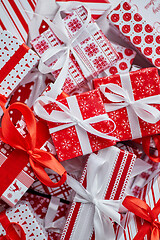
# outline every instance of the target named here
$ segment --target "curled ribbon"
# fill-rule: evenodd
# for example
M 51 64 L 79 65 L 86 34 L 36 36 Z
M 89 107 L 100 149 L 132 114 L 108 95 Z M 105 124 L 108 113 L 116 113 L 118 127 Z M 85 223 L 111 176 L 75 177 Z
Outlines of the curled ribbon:
M 157 219 L 160 212 L 160 200 L 156 203 L 155 207 L 151 210 L 151 208 L 147 205 L 145 201 L 142 200 L 131 196 L 127 196 L 124 200 L 122 204 L 126 208 L 137 216 L 145 220 L 142 226 L 136 235 L 133 240 L 143 240 L 146 234 L 150 234 L 150 240 L 159 240 L 160 232 L 160 223 Z
M 6 235 L 0 237 L 0 240 L 26 240 L 26 236 L 24 231 L 22 227 L 18 224 L 13 222 L 10 222 L 4 211 L 0 213 L 0 222 L 5 230 L 6 231 Z M 16 227 L 17 227 L 19 231 L 18 230 L 18 234 L 15 228 Z
M 52 72 L 62 68 L 62 69 L 56 80 L 54 84 L 54 89 L 53 93 L 55 98 L 60 94 L 62 90 L 61 90 L 64 83 L 66 79 L 68 73 L 70 52 L 71 54 L 71 51 L 79 65 L 84 67 L 84 64 L 83 64 L 78 52 L 74 49 L 74 44 L 79 36 L 82 35 L 83 37 L 84 28 L 85 30 L 91 19 L 91 14 L 89 9 L 85 6 L 85 8 L 87 11 L 87 18 L 86 18 L 84 23 L 82 26 L 74 36 L 74 37 L 70 38 L 64 25 L 64 23 L 61 16 L 61 12 L 63 11 L 68 12 L 75 8 L 82 6 L 82 4 L 75 2 L 71 2 L 73 3 L 68 3 L 66 7 L 66 4 L 64 9 L 62 6 L 61 6 L 56 15 L 53 22 L 50 21 L 50 20 L 43 17 L 43 18 L 52 30 L 56 35 L 65 44 L 51 48 L 50 48 L 43 53 L 40 59 L 38 68 L 40 72 L 44 74 Z M 44 63 L 52 57 L 56 55 L 56 54 L 61 55 L 59 56 L 57 62 L 51 67 L 49 67 Z M 91 72 L 88 70 L 86 65 L 86 71 L 87 71 Z
M 50 187 L 57 187 L 63 184 L 66 180 L 66 171 L 63 166 L 59 163 L 55 157 L 49 153 L 36 147 L 36 128 L 37 128 L 35 116 L 29 107 L 22 103 L 13 103 L 9 108 L 4 111 L 4 113 L 1 124 L 0 135 L 1 140 L 14 148 L 15 157 L 19 158 L 21 155 L 21 161 L 23 161 L 23 158 L 27 158 L 35 174 L 40 181 L 44 184 Z M 28 132 L 27 136 L 23 137 L 18 131 L 12 122 L 10 118 L 9 111 L 15 109 L 16 109 L 20 111 L 24 117 L 27 126 Z M 51 180 L 45 171 L 44 168 L 49 168 L 51 169 L 62 176 L 62 177 L 59 182 L 55 183 L 51 181 Z
M 76 114 L 75 105 L 73 109 L 70 106 L 70 109 L 60 102 L 59 102 L 52 98 L 45 96 L 40 96 L 36 101 L 34 105 L 34 109 L 37 115 L 41 118 L 47 121 L 55 123 L 61 123 L 63 124 L 56 127 L 50 129 L 50 133 L 53 133 L 69 127 L 78 125 L 80 128 L 95 135 L 106 139 L 113 140 L 119 140 L 115 137 L 107 135 L 114 131 L 116 127 L 114 121 L 107 116 L 109 115 L 106 114 L 95 116 L 84 120 L 79 118 Z M 99 131 L 92 127 L 91 123 L 97 123 L 101 121 L 110 121 L 114 124 L 114 129 L 110 132 L 106 134 Z M 44 102 L 46 104 L 53 102 L 51 103 L 55 103 L 64 111 L 54 110 L 52 111 L 50 115 L 41 104 L 40 102 Z M 69 98 L 74 100 L 77 101 L 74 95 L 73 96 Z
M 149 97 L 137 100 L 131 101 L 130 97 L 127 90 L 122 88 L 116 84 L 110 83 L 109 84 L 105 84 L 100 86 L 100 90 L 109 101 L 114 102 L 105 104 L 105 108 L 107 112 L 115 111 L 125 107 L 131 107 L 137 116 L 143 120 L 149 123 L 155 123 L 160 120 L 160 111 L 154 107 L 149 105 L 150 104 L 160 104 L 160 95 L 151 96 Z M 109 93 L 105 91 L 107 89 L 109 90 L 113 93 Z

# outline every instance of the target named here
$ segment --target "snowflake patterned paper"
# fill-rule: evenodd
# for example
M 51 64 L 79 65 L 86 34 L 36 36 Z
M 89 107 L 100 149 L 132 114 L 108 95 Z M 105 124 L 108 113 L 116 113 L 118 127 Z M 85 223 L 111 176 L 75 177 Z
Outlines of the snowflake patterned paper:
M 84 83 L 88 79 L 90 79 L 98 75 L 98 74 L 112 65 L 118 60 L 118 54 L 112 46 L 93 19 L 92 18 L 88 25 L 83 32 L 78 38 L 74 44 L 74 49 L 79 56 L 79 60 L 77 61 L 72 53 L 70 53 L 68 74 L 63 87 L 63 92 L 69 93 L 77 87 Z M 72 40 L 74 36 L 82 27 L 87 17 L 87 13 L 85 7 L 79 7 L 66 17 L 63 19 L 65 27 L 67 31 L 69 38 Z M 54 33 L 51 29 L 50 28 L 31 42 L 31 44 L 38 54 L 41 56 L 50 48 L 53 48 L 57 46 L 63 45 L 63 43 Z M 48 60 L 47 59 L 46 64 L 50 66 L 56 64 L 57 59 L 61 56 L 59 52 L 58 54 L 53 56 Z M 56 80 L 60 72 L 60 69 L 52 73 Z
M 4 32 L 0 32 L 0 53 L 1 57 L 0 66 L 0 94 L 4 95 L 7 99 L 9 97 L 12 92 L 18 85 L 27 74 L 38 61 L 39 57 L 27 46 L 23 44 L 20 42 L 8 32 L 6 31 L 2 31 Z
M 135 155 L 126 151 L 121 150 L 115 147 L 110 147 L 99 151 L 97 155 L 93 154 L 90 155 L 89 159 L 93 166 L 94 172 L 96 175 L 96 180 L 97 186 L 101 185 L 101 188 L 98 188 L 98 196 L 101 200 L 105 199 L 109 200 L 118 200 L 123 198 L 125 190 L 128 184 L 133 167 L 136 159 Z M 89 202 L 86 205 L 80 202 L 76 202 L 74 198 L 64 229 L 60 240 L 75 240 L 77 235 L 81 239 L 89 240 L 90 239 L 94 240 L 95 236 L 93 227 L 94 209 L 94 204 Z M 84 188 L 87 188 L 87 180 L 90 176 L 87 176 L 87 163 L 82 175 L 80 182 Z M 95 161 L 91 162 L 94 157 L 99 164 L 96 170 Z M 106 161 L 107 164 L 103 163 Z M 96 190 L 96 186 L 94 190 Z M 92 174 L 92 172 L 89 173 Z
M 145 68 L 147 69 L 142 69 L 138 71 L 131 72 L 127 74 L 121 75 L 117 74 L 117 75 L 107 77 L 94 80 L 94 84 L 95 88 L 101 87 L 99 85 L 111 83 L 116 84 L 128 91 L 129 96 L 133 95 L 133 100 L 138 101 L 137 100 L 160 94 L 160 84 L 158 72 L 156 68 Z M 116 123 L 116 130 L 110 135 L 116 136 L 122 141 L 134 139 L 156 134 L 160 133 L 160 121 L 154 124 L 144 121 L 138 117 L 134 115 L 134 119 L 136 122 L 136 128 L 133 129 L 133 126 L 131 121 L 133 118 L 126 107 L 123 107 L 118 110 L 112 111 L 107 113 L 112 120 Z M 107 107 L 107 104 L 112 103 L 102 94 L 102 98 Z M 160 105 L 156 104 L 153 106 L 160 110 Z M 107 93 L 110 91 L 106 89 Z
M 57 123 L 48 122 L 49 130 L 51 134 L 53 141 L 58 157 L 59 161 L 62 161 L 76 157 L 88 154 L 107 147 L 114 145 L 116 141 L 106 139 L 92 134 L 88 132 L 83 129 L 81 133 L 76 126 L 72 126 L 62 130 L 53 133 L 55 127 L 57 127 Z M 88 119 L 92 117 L 101 115 L 106 114 L 105 110 L 104 105 L 101 98 L 99 90 L 95 90 L 67 98 L 58 101 L 63 104 L 69 108 L 72 101 L 77 102 L 73 109 L 77 108 L 78 112 L 83 120 Z M 95 128 L 95 129 L 105 134 L 109 133 L 114 130 L 114 124 L 108 120 L 104 121 L 101 120 L 100 122 L 90 124 Z M 47 114 L 51 114 L 53 110 L 63 111 L 58 106 L 54 103 L 44 104 L 42 100 L 41 103 L 42 107 L 46 110 Z
M 43 240 L 47 240 L 48 238 L 47 234 L 44 229 L 38 218 L 35 214 L 30 204 L 26 202 L 22 202 L 22 203 L 15 205 L 17 206 L 13 208 L 9 208 L 9 209 L 5 211 L 5 214 L 8 219 L 9 222 L 11 222 L 19 224 L 21 226 L 25 233 L 26 240 L 36 240 L 34 239 Z M 0 225 L 0 237 L 5 236 L 6 236 L 6 232 L 5 230 L 6 226 L 5 223 L 3 226 L 3 219 L 1 219 L 2 223 Z
M 131 6 L 128 2 L 124 0 L 108 15 L 108 18 L 115 27 L 128 39 L 150 62 L 158 68 L 160 69 L 160 36 L 156 30 L 148 23 L 147 19 L 145 20 L 137 11 L 134 6 Z

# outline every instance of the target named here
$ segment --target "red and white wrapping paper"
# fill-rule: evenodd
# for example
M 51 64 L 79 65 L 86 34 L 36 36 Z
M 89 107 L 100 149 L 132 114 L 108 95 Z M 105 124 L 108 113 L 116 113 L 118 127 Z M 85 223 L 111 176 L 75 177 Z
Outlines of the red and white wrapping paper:
M 31 21 L 36 5 L 38 0 L 22 0 L 24 1 L 18 0 L 1 0 L 0 3 L 0 17 L 1 15 L 0 22 L 0 31 L 3 30 L 7 30 L 9 31 L 20 40 L 24 42 L 27 40 L 28 33 L 29 29 L 28 27 Z
M 95 79 L 94 84 L 95 88 L 102 86 L 100 85 L 114 84 L 119 86 L 127 92 L 129 99 L 133 101 L 133 103 L 141 99 L 154 98 L 155 96 L 159 98 L 160 90 L 160 85 L 158 72 L 156 68 L 149 68 L 145 69 L 142 69 L 138 71 L 128 73 L 128 74 L 110 76 L 105 78 Z M 102 93 L 102 97 L 105 104 L 105 108 L 111 104 L 113 107 L 113 103 L 118 110 L 111 111 L 107 110 L 109 117 L 114 121 L 116 125 L 116 130 L 110 135 L 116 136 L 121 140 L 127 140 L 139 138 L 146 136 L 158 134 L 160 131 L 160 122 L 158 121 L 153 124 L 143 120 L 131 110 L 132 114 L 129 108 L 131 107 L 123 107 L 123 102 L 121 107 L 119 107 L 120 101 L 119 103 L 115 102 L 110 102 Z M 153 106 L 160 111 L 159 101 L 153 105 L 154 101 L 151 100 L 149 104 Z M 108 94 L 113 92 L 105 88 L 105 90 Z M 122 102 L 126 100 L 123 98 Z
M 158 68 L 160 68 L 160 36 L 158 32 L 149 24 L 148 17 L 146 19 L 141 16 L 136 8 L 128 3 L 128 2 L 124 0 L 108 15 L 108 18 L 111 22 L 131 43 L 154 65 Z M 150 14 L 147 15 L 150 16 Z
M 118 55 L 108 40 L 104 35 L 98 26 L 92 18 L 90 19 L 89 24 L 85 27 L 83 32 L 77 37 L 76 41 L 73 41 L 75 34 L 83 28 L 88 15 L 86 9 L 82 6 L 73 11 L 73 12 L 63 19 L 64 26 L 67 31 L 67 37 L 69 41 L 72 41 L 72 50 L 69 56 L 68 71 L 63 87 L 64 92 L 68 93 L 83 83 L 88 79 L 90 79 L 94 77 L 101 72 L 115 63 L 118 59 Z M 65 46 L 61 40 L 55 35 L 53 31 L 49 28 L 49 29 L 32 41 L 31 40 L 31 44 L 38 54 L 42 57 L 47 53 L 50 48 L 52 52 L 52 57 L 48 57 L 46 64 L 49 66 L 54 66 L 57 61 L 61 56 L 61 53 L 54 54 L 54 48 L 56 49 L 57 46 Z M 57 79 L 61 69 L 56 69 L 58 70 L 52 72 L 53 76 Z M 63 67 L 63 60 L 62 65 Z
M 27 46 L 23 43 L 23 44 L 20 42 L 8 32 L 6 31 L 2 31 L 4 32 L 0 32 L 0 53 L 1 57 L 0 66 L 0 94 L 4 95 L 7 99 L 9 97 L 12 92 L 18 85 L 27 74 L 38 61 L 39 57 Z
M 104 199 L 113 201 L 113 205 L 115 200 L 123 199 L 123 195 L 129 180 L 136 157 L 135 155 L 125 151 L 119 149 L 114 147 L 110 147 L 99 151 L 98 155 L 92 154 L 90 156 L 87 164 L 82 175 L 80 182 L 84 188 L 88 190 L 91 197 L 94 192 L 98 192 L 95 199 L 95 204 L 100 200 Z M 94 212 L 95 212 L 93 203 L 89 202 L 85 204 L 81 202 L 76 202 L 76 195 L 71 208 L 60 240 L 67 240 L 76 239 L 76 235 L 81 239 L 95 239 L 93 227 Z M 93 186 L 94 190 L 92 192 L 88 185 L 92 178 Z M 105 239 L 106 237 L 105 235 L 98 239 Z M 104 228 L 109 231 L 107 224 Z M 95 177 L 97 185 L 94 186 L 95 182 Z M 108 238 L 110 234 L 108 231 Z M 116 200 L 115 203 L 116 206 Z
M 103 15 L 105 11 L 109 10 L 109 9 L 111 6 L 110 2 L 107 0 L 98 0 L 100 1 L 92 0 L 82 0 L 81 2 L 85 3 L 91 11 L 91 14 L 93 19 L 97 19 L 102 15 Z M 57 0 L 56 2 L 61 6 L 62 6 L 66 7 L 65 6 L 67 2 L 73 2 L 70 0 Z
M 68 97 L 59 101 L 55 103 L 54 99 L 50 98 L 46 96 L 42 96 L 39 98 L 34 106 L 34 109 L 37 115 L 48 121 L 49 130 L 51 134 L 55 147 L 59 160 L 62 161 L 90 153 L 104 148 L 115 144 L 115 140 L 116 138 L 109 140 L 110 136 L 106 134 L 115 130 L 114 122 L 109 120 L 106 114 L 103 102 L 102 101 L 99 90 L 94 90 L 89 92 L 88 92 L 74 96 Z M 91 122 L 90 126 L 99 131 L 99 133 L 93 133 L 89 132 L 83 128 L 83 120 L 89 120 L 93 117 L 97 118 L 97 121 Z M 70 122 L 71 125 L 61 124 L 65 122 L 64 117 L 61 123 L 61 112 L 66 119 L 67 115 L 60 107 L 68 107 L 65 110 L 70 109 L 69 110 L 73 116 L 71 120 L 65 123 Z M 58 110 L 60 114 L 58 116 L 60 124 L 57 123 L 54 119 L 56 111 L 54 110 Z M 82 127 L 79 126 L 79 121 L 82 121 Z M 100 119 L 104 114 L 105 120 Z M 102 133 L 102 137 L 97 135 Z M 59 102 L 61 105 L 57 106 Z M 59 129 L 60 126 L 63 129 Z M 72 120 L 74 122 L 71 124 Z M 74 120 L 75 118 L 78 120 Z
M 26 202 L 23 202 L 18 204 L 13 208 L 9 208 L 5 213 L 9 221 L 12 222 L 19 224 L 23 229 L 25 233 L 26 239 L 27 240 L 36 240 L 34 239 L 43 240 L 47 240 L 48 238 L 47 234 L 45 231 L 38 218 L 35 214 L 30 204 Z M 0 235 L 1 237 L 6 235 L 6 234 L 5 230 L 1 224 L 0 225 Z
M 133 61 L 136 55 L 136 52 L 131 49 L 118 45 L 112 43 L 112 44 L 119 55 L 119 60 L 112 66 L 104 71 L 107 77 L 108 76 L 118 74 L 123 74 L 130 71 Z
M 128 212 L 125 218 L 124 229 L 124 231 L 122 228 L 118 228 L 116 240 L 133 240 L 137 233 L 140 229 L 143 224 L 143 220 L 129 212 Z M 146 202 L 151 208 L 151 210 L 152 210 L 157 202 L 158 202 L 160 194 L 160 176 L 159 174 L 146 185 L 140 193 L 138 197 Z M 149 239 L 146 234 L 145 239 L 147 240 L 151 240 Z M 160 221 L 160 213 L 158 216 L 158 221 Z

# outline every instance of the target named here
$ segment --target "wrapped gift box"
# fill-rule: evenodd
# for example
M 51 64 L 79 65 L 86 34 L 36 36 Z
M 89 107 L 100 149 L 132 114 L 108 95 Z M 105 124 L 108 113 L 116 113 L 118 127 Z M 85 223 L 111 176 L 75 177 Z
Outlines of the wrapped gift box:
M 105 110 L 100 94 L 99 90 L 94 90 L 89 92 L 88 92 L 74 96 L 68 97 L 64 99 L 60 100 L 55 104 L 52 98 L 48 101 L 48 97 L 42 95 L 38 100 L 39 104 L 34 104 L 34 109 L 37 115 L 41 117 L 41 109 L 44 113 L 42 117 L 48 120 L 48 125 L 58 157 L 59 161 L 63 161 L 69 159 L 83 155 L 85 155 L 115 144 L 114 140 L 105 139 L 106 136 L 100 137 L 88 132 L 82 128 L 80 130 L 79 126 L 70 126 L 66 125 L 66 127 L 61 123 L 57 123 L 57 121 L 54 121 L 54 116 L 55 110 L 62 112 L 61 106 L 57 106 L 58 102 L 69 109 L 71 110 L 71 114 L 76 114 L 76 118 L 84 120 L 89 119 L 96 116 L 97 118 L 103 116 L 104 113 L 107 118 L 104 120 L 98 120 L 90 125 L 100 132 L 104 134 L 111 133 L 109 132 L 114 131 L 114 123 L 108 119 Z M 61 125 L 65 128 L 58 130 L 57 127 Z M 64 123 L 64 119 L 62 122 Z
M 94 84 L 95 88 L 97 88 L 104 84 L 112 83 L 121 87 L 126 91 L 129 96 L 129 98 L 135 101 L 153 96 L 160 94 L 160 84 L 159 79 L 158 72 L 156 68 L 149 68 L 145 69 L 142 69 L 138 71 L 127 73 L 129 74 L 110 76 L 105 78 L 95 79 Z M 121 140 L 127 140 L 139 138 L 150 135 L 154 135 L 160 133 L 160 123 L 159 121 L 154 124 L 144 121 L 138 117 L 135 113 L 131 114 L 128 107 L 123 107 L 123 104 L 122 107 L 119 107 L 118 110 L 111 111 L 107 110 L 109 116 L 116 124 L 116 129 L 111 135 L 117 136 Z M 102 97 L 106 108 L 111 103 L 102 93 Z M 154 104 L 154 107 L 160 111 L 160 107 L 158 104 Z M 111 92 L 106 87 L 105 91 L 108 93 Z M 137 128 L 133 127 L 133 121 L 135 121 L 134 123 Z M 113 103 L 116 104 L 116 102 Z M 121 95 L 116 95 L 119 96 Z
M 27 39 L 29 29 L 28 26 L 31 21 L 36 5 L 38 0 L 24 0 L 20 2 L 19 0 L 13 0 L 15 1 L 9 0 L 8 1 L 2 0 L 0 3 L 0 17 L 1 15 L 0 24 L 0 30 L 7 30 L 9 31 L 20 40 L 22 40 L 24 43 Z
M 80 182 L 84 188 L 89 191 L 93 191 L 87 187 L 87 181 L 93 182 L 94 191 L 90 194 L 96 193 L 96 186 L 97 188 L 98 195 L 93 196 L 98 199 L 96 200 L 103 199 L 117 200 L 123 198 L 123 195 L 129 180 L 136 157 L 135 155 L 126 151 L 121 150 L 115 147 L 111 147 L 99 151 L 98 155 L 91 154 L 88 161 L 81 178 Z M 72 205 L 62 234 L 61 239 L 66 240 L 76 239 L 76 236 L 79 236 L 79 239 L 95 239 L 94 236 L 93 224 L 94 212 L 95 212 L 93 203 L 89 203 L 85 204 L 80 202 L 76 202 L 76 195 Z M 95 182 L 95 178 L 98 185 L 94 186 Z
M 82 34 L 78 37 L 74 46 L 74 52 L 75 50 L 79 57 L 78 63 L 72 52 L 70 55 L 69 62 L 68 74 L 63 87 L 63 92 L 69 93 L 78 86 L 84 83 L 86 79 L 90 79 L 94 77 L 101 72 L 115 63 L 118 59 L 118 55 L 108 40 L 104 35 L 92 18 L 91 20 Z M 42 57 L 49 48 L 55 49 L 54 47 L 63 45 L 63 43 L 54 33 L 51 29 L 50 28 L 31 42 L 31 44 L 36 51 Z M 72 40 L 74 36 L 82 27 L 87 17 L 87 13 L 85 7 L 80 7 L 75 10 L 69 15 L 63 19 L 64 24 L 68 34 L 69 39 Z M 57 62 L 57 59 L 61 57 L 60 53 L 57 53 L 47 60 L 46 63 L 49 67 L 53 65 Z M 59 74 L 60 69 L 53 72 L 52 73 L 56 80 Z
M 97 2 L 98 1 L 92 0 L 88 0 L 90 1 L 84 0 L 80 2 L 84 2 L 87 5 L 91 12 L 91 13 L 93 19 L 98 19 L 102 14 L 103 16 L 104 12 L 108 10 L 111 6 L 108 0 L 101 0 Z M 70 0 L 57 0 L 57 3 L 61 6 L 65 7 L 65 4 L 69 2 L 73 2 Z
M 38 61 L 39 57 L 27 46 L 23 44 L 20 42 L 8 32 L 6 31 L 2 31 L 4 32 L 0 32 L 0 53 L 1 57 L 0 66 L 0 93 L 6 97 L 7 98 L 10 96 L 13 91 L 27 74 Z
M 124 231 L 122 228 L 118 228 L 117 235 L 117 240 L 133 240 L 136 235 L 141 228 L 144 222 L 144 220 L 134 215 L 133 213 L 129 212 L 128 212 L 126 216 L 124 226 Z M 143 200 L 150 206 L 151 210 L 152 210 L 157 202 L 158 202 L 160 194 L 160 178 L 159 174 L 146 185 L 140 193 L 138 197 Z M 150 240 L 150 237 L 146 235 L 145 238 L 145 239 Z M 158 220 L 160 220 L 160 215 L 158 215 Z
M 160 68 L 160 36 L 158 32 L 149 24 L 148 19 L 143 18 L 138 12 L 137 8 L 135 8 L 135 6 L 130 5 L 127 1 L 123 0 L 108 16 L 108 18 L 115 27 L 138 49 L 140 53 L 141 53 L 154 65 L 158 68 Z M 146 15 L 150 17 L 150 14 Z M 157 15 L 156 17 L 156 22 L 157 20 Z
M 130 71 L 133 61 L 136 55 L 136 52 L 131 49 L 118 45 L 112 43 L 112 44 L 117 52 L 118 52 L 119 56 L 119 60 L 112 66 L 104 71 L 107 77 L 108 76 L 118 74 L 123 74 Z
M 29 203 L 25 202 L 20 203 L 15 206 L 17 207 L 11 208 L 2 213 L 0 213 L 0 236 L 6 236 L 6 227 L 7 227 L 9 223 L 6 224 L 4 217 L 1 217 L 4 212 L 8 222 L 13 223 L 19 224 L 22 228 L 25 234 L 26 240 L 32 240 L 36 239 L 43 240 L 47 240 L 48 238 L 47 234 L 44 229 L 38 218 L 35 214 L 32 208 Z

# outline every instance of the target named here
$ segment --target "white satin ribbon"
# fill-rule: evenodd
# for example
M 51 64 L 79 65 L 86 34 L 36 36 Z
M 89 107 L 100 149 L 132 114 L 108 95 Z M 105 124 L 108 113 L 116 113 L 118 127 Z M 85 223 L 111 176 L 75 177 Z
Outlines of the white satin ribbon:
M 101 91 L 108 100 L 112 102 L 113 103 L 109 103 L 105 104 L 105 106 L 106 112 L 110 112 L 118 110 L 125 107 L 127 108 L 128 115 L 132 136 L 134 138 L 142 137 L 141 136 L 141 132 L 138 117 L 142 119 L 143 121 L 154 124 L 155 123 L 160 120 L 160 111 L 154 107 L 149 105 L 152 104 L 160 104 L 160 95 L 158 95 L 152 96 L 137 100 L 134 100 L 133 93 L 131 87 L 129 83 L 129 79 L 127 79 L 127 74 L 124 78 L 125 81 L 123 82 L 123 79 L 122 80 L 123 83 L 126 82 L 127 82 L 127 88 L 121 87 L 116 84 L 110 83 L 103 85 L 99 86 Z M 108 89 L 113 93 L 108 93 L 104 91 Z
M 78 136 L 83 140 L 79 141 L 83 144 L 84 143 L 87 136 L 85 138 L 86 132 L 90 132 L 90 133 L 103 138 L 105 139 L 114 140 L 119 140 L 115 137 L 107 135 L 111 133 L 115 130 L 115 125 L 114 121 L 109 118 L 107 114 L 100 115 L 96 116 L 83 120 L 79 107 L 76 96 L 72 96 L 68 98 L 66 98 L 67 102 L 68 102 L 69 108 L 68 108 L 63 104 L 59 102 L 54 99 L 47 96 L 40 96 L 36 101 L 34 105 L 34 109 L 36 114 L 41 118 L 47 121 L 55 123 L 65 123 L 54 128 L 50 128 L 50 133 L 53 133 L 67 128 L 73 126 L 75 126 L 77 131 Z M 114 129 L 111 131 L 107 133 L 103 133 L 97 130 L 93 127 L 90 125 L 93 123 L 97 123 L 102 121 L 111 121 L 114 125 Z M 54 110 L 53 110 L 50 115 L 44 108 L 43 109 L 42 103 L 46 105 L 47 104 L 51 103 L 55 103 L 64 111 Z M 84 148 L 86 144 L 91 144 L 86 142 L 84 146 Z
M 62 69 L 56 80 L 54 84 L 54 89 L 53 93 L 55 98 L 60 94 L 62 90 L 61 90 L 64 83 L 68 74 L 69 62 L 70 53 L 72 52 L 76 60 L 82 69 L 83 66 L 84 71 L 90 72 L 90 71 L 87 67 L 82 61 L 79 54 L 74 48 L 74 44 L 76 44 L 76 42 L 79 36 L 83 36 L 84 31 L 88 25 L 91 19 L 91 14 L 89 9 L 85 6 L 85 10 L 86 9 L 88 13 L 87 18 L 82 26 L 76 34 L 71 38 L 70 38 L 64 25 L 63 18 L 62 20 L 61 13 L 62 11 L 69 12 L 75 8 L 82 6 L 82 4 L 77 2 L 69 2 L 65 4 L 66 8 L 60 7 L 52 23 L 49 19 L 43 18 L 47 23 L 49 26 L 59 39 L 64 42 L 64 44 L 56 47 L 50 48 L 42 54 L 41 58 L 39 62 L 39 71 L 43 73 L 44 74 L 52 72 L 61 68 L 63 68 Z M 52 57 L 56 55 L 56 54 L 60 54 L 60 56 L 57 61 L 52 67 L 49 67 L 44 63 Z
M 86 213 L 85 217 L 87 222 L 88 213 L 93 214 L 93 218 L 91 218 L 91 223 L 89 219 L 87 225 L 84 225 L 84 230 L 81 225 L 85 219 L 81 219 L 82 221 L 80 224 L 78 218 L 77 220 L 78 228 L 79 232 L 72 233 L 73 240 L 75 235 L 77 235 L 77 239 L 85 239 L 84 236 L 88 239 L 90 238 L 90 234 L 92 233 L 93 229 L 91 230 L 89 225 L 94 226 L 95 235 L 95 239 L 98 240 L 111 240 L 115 239 L 115 234 L 113 226 L 113 221 L 120 225 L 120 216 L 119 209 L 121 205 L 121 200 L 104 200 L 105 187 L 107 183 L 103 181 L 99 181 L 102 180 L 102 171 L 101 170 L 108 169 L 107 166 L 109 163 L 104 159 L 97 159 L 97 156 L 95 154 L 91 154 L 87 164 L 87 185 L 86 189 L 77 181 L 73 178 L 67 175 L 67 182 L 70 187 L 76 192 L 76 195 L 73 202 L 78 202 L 82 203 L 82 209 L 85 204 L 85 209 Z M 108 171 L 106 170 L 106 175 Z

